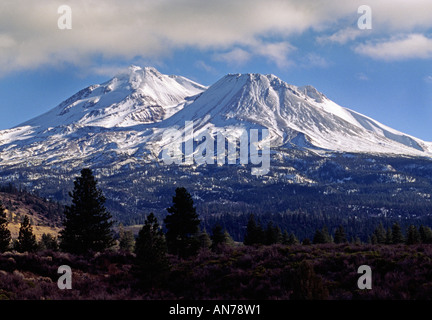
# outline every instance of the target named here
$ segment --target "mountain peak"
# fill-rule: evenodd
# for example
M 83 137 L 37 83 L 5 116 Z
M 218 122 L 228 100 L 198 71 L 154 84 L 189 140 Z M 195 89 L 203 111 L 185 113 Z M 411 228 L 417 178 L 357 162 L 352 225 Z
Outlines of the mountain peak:
M 307 96 L 313 99 L 317 102 L 319 103 L 323 103 L 324 101 L 325 96 L 314 87 L 310 85 L 306 85 L 298 88 L 299 90 Z
M 152 67 L 142 67 L 135 65 L 130 65 L 127 69 L 123 70 L 115 75 L 108 83 L 114 83 L 120 81 L 126 86 L 130 86 L 133 90 L 137 90 L 144 83 L 152 83 L 162 81 L 164 77 L 169 77 L 160 73 L 156 68 Z
M 48 161 L 48 154 L 54 159 L 68 157 L 64 144 L 67 140 L 69 150 L 80 150 L 78 154 L 97 154 L 109 147 L 132 155 L 139 150 L 146 150 L 154 154 L 164 143 L 160 138 L 163 131 L 171 126 L 181 127 L 188 121 L 193 121 L 197 130 L 203 130 L 209 126 L 231 130 L 268 128 L 272 148 L 282 146 L 331 150 L 340 152 L 394 153 L 427 156 L 431 155 L 432 145 L 392 129 L 372 119 L 336 104 L 310 85 L 299 87 L 289 84 L 272 74 L 246 73 L 228 74 L 208 88 L 181 76 L 161 74 L 156 68 L 132 65 L 105 83 L 89 86 L 70 97 L 51 110 L 10 130 L 0 131 L 0 159 L 18 163 L 31 154 L 39 161 Z
M 74 127 L 74 125 L 95 126 L 107 128 L 129 126 L 156 122 L 160 121 L 176 112 L 183 107 L 186 98 L 197 95 L 208 88 L 186 78 L 178 76 L 170 76 L 162 74 L 154 67 L 143 67 L 132 65 L 120 72 L 111 79 L 101 84 L 92 85 L 80 91 L 64 101 L 57 106 L 41 116 L 32 119 L 20 125 L 33 127 L 43 131 L 48 128 L 59 127 Z
M 126 74 L 130 75 L 136 73 L 148 74 L 159 75 L 157 76 L 162 75 L 156 68 L 149 66 L 143 67 L 135 65 L 132 64 L 124 70 L 119 73 L 119 75 Z

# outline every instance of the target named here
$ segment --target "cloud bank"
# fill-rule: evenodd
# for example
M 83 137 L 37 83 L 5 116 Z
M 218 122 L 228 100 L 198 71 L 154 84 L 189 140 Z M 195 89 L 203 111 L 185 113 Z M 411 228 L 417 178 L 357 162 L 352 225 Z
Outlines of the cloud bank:
M 3 0 L 0 4 L 0 74 L 48 65 L 60 65 L 64 62 L 86 67 L 95 57 L 107 59 L 142 57 L 144 59 L 159 58 L 170 55 L 175 50 L 189 47 L 204 50 L 212 50 L 217 59 L 233 63 L 241 63 L 253 57 L 265 58 L 281 67 L 290 65 L 290 55 L 295 49 L 291 42 L 292 37 L 311 31 L 326 42 L 348 43 L 363 37 L 349 26 L 355 25 L 358 16 L 357 9 L 363 2 L 355 0 L 344 1 L 336 0 L 323 1 L 317 0 L 222 0 L 214 1 L 192 0 L 126 0 L 122 1 L 106 0 L 73 1 L 61 0 Z M 432 27 L 432 0 L 391 1 L 376 0 L 371 3 L 374 20 L 374 32 L 378 32 L 384 41 L 358 45 L 355 52 L 370 57 L 379 58 L 389 54 L 391 60 L 391 49 L 396 47 L 401 53 L 401 57 L 430 57 L 430 39 L 422 33 Z M 72 8 L 72 30 L 59 30 L 57 23 L 60 16 L 57 12 L 58 7 L 66 4 Z M 414 44 L 423 53 L 415 55 L 405 48 Z M 404 39 L 391 39 L 390 34 L 410 34 Z
M 396 37 L 387 41 L 369 44 L 364 44 L 360 45 L 355 49 L 358 53 L 369 56 L 374 59 L 391 61 L 413 59 L 427 59 L 432 58 L 432 39 L 420 34 L 411 34 L 401 37 Z

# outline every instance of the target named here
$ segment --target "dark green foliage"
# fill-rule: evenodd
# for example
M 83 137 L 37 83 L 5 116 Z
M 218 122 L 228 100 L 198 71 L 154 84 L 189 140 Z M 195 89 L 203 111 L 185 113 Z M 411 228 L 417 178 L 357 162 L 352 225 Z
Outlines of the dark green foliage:
M 246 229 L 246 234 L 243 241 L 245 245 L 252 245 L 263 244 L 265 241 L 265 234 L 262 228 L 261 224 L 257 223 L 255 220 L 255 215 L 251 214 L 248 221 Z
M 162 280 L 169 268 L 169 264 L 167 258 L 167 247 L 165 237 L 157 220 L 152 212 L 147 218 L 137 237 L 135 247 L 136 258 L 139 269 L 140 278 L 144 285 L 148 285 L 151 286 L 156 284 Z
M 282 233 L 282 238 L 281 243 L 287 245 L 291 245 L 298 244 L 299 242 L 299 241 L 294 233 L 292 231 L 289 235 L 287 230 L 284 230 L 283 235 Z
M 395 244 L 404 243 L 404 238 L 401 227 L 400 227 L 399 223 L 394 223 L 392 227 L 392 243 Z
M 173 196 L 173 205 L 166 210 L 170 213 L 164 220 L 165 226 L 167 230 L 166 234 L 166 238 L 169 252 L 184 257 L 196 254 L 200 245 L 197 235 L 199 228 L 200 221 L 196 212 L 191 195 L 189 193 L 183 186 L 175 190 L 175 196 Z
M 16 244 L 16 248 L 15 249 L 19 252 L 32 252 L 36 251 L 37 247 L 36 236 L 35 238 L 30 220 L 27 215 L 24 217 L 20 227 L 18 238 Z
M 291 245 L 295 245 L 299 243 L 299 241 L 293 232 L 289 235 L 288 242 L 288 244 Z
M 8 222 L 6 217 L 6 213 L 4 209 L 2 204 L 0 204 L 0 253 L 6 251 L 9 247 L 9 246 L 11 239 L 11 234 L 8 228 L 7 229 Z
M 302 244 L 305 245 L 311 245 L 312 244 L 309 238 L 305 238 L 304 240 L 303 238 Z
M 406 244 L 411 245 L 420 243 L 421 240 L 419 231 L 418 230 L 414 225 L 410 225 L 407 230 L 406 240 Z
M 272 221 L 269 221 L 267 225 L 267 227 L 265 231 L 265 244 L 268 245 L 279 243 L 283 242 L 282 241 L 282 233 L 279 227 L 274 225 Z
M 347 242 L 347 239 L 344 228 L 341 226 L 339 226 L 336 230 L 335 232 L 334 241 L 337 244 L 343 243 Z
M 54 236 L 50 234 L 44 233 L 41 238 L 41 240 L 39 243 L 39 250 L 48 250 L 57 251 L 59 248 L 57 240 Z
M 99 252 L 111 247 L 114 243 L 111 227 L 112 227 L 111 215 L 104 206 L 105 200 L 101 190 L 97 188 L 97 183 L 90 169 L 84 168 L 81 172 L 81 176 L 75 179 L 73 192 L 69 194 L 72 199 L 72 205 L 65 208 L 65 215 L 64 228 L 61 232 L 61 247 L 64 251 L 73 253 L 82 254 L 92 252 Z
M 313 244 L 321 244 L 326 243 L 325 240 L 324 236 L 321 230 L 316 230 L 316 231 L 313 238 Z
M 202 249 L 210 249 L 212 245 L 212 243 L 211 239 L 209 235 L 205 230 L 202 231 L 198 233 L 198 238 L 201 250 Z
M 393 238 L 392 229 L 389 227 L 388 226 L 385 238 L 385 242 L 383 243 L 388 244 L 392 244 L 393 242 Z
M 386 232 L 381 222 L 375 230 L 374 229 L 373 235 L 375 236 L 376 242 L 374 242 L 378 244 L 382 244 L 386 243 Z
M 432 243 L 432 229 L 429 227 L 421 225 L 419 229 L 420 238 L 422 243 L 424 243 L 428 244 Z
M 325 226 L 320 230 L 316 230 L 313 240 L 313 243 L 316 244 L 321 244 L 333 242 L 332 241 L 331 237 L 326 226 Z
M 227 243 L 228 239 L 226 234 L 222 227 L 218 224 L 212 229 L 212 233 L 211 240 L 212 241 L 211 248 L 213 251 L 217 250 L 218 247 Z
M 132 231 L 128 230 L 124 230 L 123 226 L 121 224 L 119 232 L 119 249 L 122 251 L 128 252 L 132 252 L 134 250 L 134 246 L 135 240 Z

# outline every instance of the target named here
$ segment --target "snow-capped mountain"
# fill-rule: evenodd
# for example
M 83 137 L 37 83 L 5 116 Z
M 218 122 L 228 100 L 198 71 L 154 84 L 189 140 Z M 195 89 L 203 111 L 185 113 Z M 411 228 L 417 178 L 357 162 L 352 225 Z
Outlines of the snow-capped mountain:
M 273 75 L 251 74 L 230 74 L 208 87 L 182 77 L 163 75 L 155 69 L 132 66 L 105 83 L 90 86 L 80 91 L 46 113 L 13 128 L 0 131 L 0 184 L 10 182 L 61 202 L 69 202 L 67 191 L 73 187 L 73 179 L 83 167 L 93 168 L 107 198 L 108 208 L 121 220 L 135 223 L 151 211 L 163 215 L 172 197 L 166 195 L 179 185 L 188 186 L 198 204 L 205 204 L 205 211 L 219 213 L 227 208 L 227 212 L 264 212 L 284 210 L 295 204 L 302 205 L 301 199 L 317 199 L 316 206 L 333 194 L 350 198 L 344 211 L 358 214 L 359 207 L 366 214 L 381 214 L 383 206 L 395 199 L 396 203 L 410 199 L 419 203 L 419 208 L 413 208 L 414 215 L 430 205 L 432 178 L 432 144 L 390 128 L 368 117 L 338 105 L 311 86 L 298 87 L 287 83 Z M 164 138 L 167 130 L 174 128 L 180 131 L 192 123 L 196 137 L 205 132 L 215 133 L 219 128 L 238 137 L 243 132 L 252 133 L 252 129 L 267 129 L 271 150 L 270 171 L 257 177 L 252 173 L 256 164 L 251 162 L 220 165 L 177 164 L 167 165 L 160 156 L 171 141 Z M 351 201 L 362 203 L 355 195 L 359 192 L 376 198 L 375 207 L 370 207 L 371 202 L 351 206 Z M 391 214 L 403 215 L 412 213 L 396 206 Z M 339 202 L 332 201 L 329 210 L 340 212 Z M 186 138 L 182 147 L 186 152 Z M 371 185 L 381 186 L 371 190 Z
M 253 127 L 269 128 L 272 148 L 283 145 L 291 145 L 308 148 L 318 148 L 332 151 L 420 155 L 431 156 L 432 144 L 408 135 L 388 127 L 370 118 L 349 109 L 341 107 L 311 86 L 298 87 L 290 85 L 273 75 L 249 74 L 231 74 L 226 76 L 213 85 L 193 102 L 166 121 L 171 125 L 179 125 L 186 120 L 207 120 L 202 125 L 210 123 L 217 127 L 236 126 L 241 126 L 247 129 Z
M 107 82 L 87 87 L 61 103 L 57 107 L 42 115 L 24 123 L 18 127 L 28 126 L 42 128 L 65 126 L 71 125 L 94 126 L 107 128 L 116 127 L 126 127 L 140 124 L 157 122 L 169 117 L 180 109 L 185 102 L 185 98 L 201 93 L 206 87 L 180 76 L 171 76 L 163 75 L 154 68 L 149 67 L 143 68 L 136 66 L 131 66 Z
M 0 131 L 0 166 L 53 165 L 80 165 L 84 162 L 96 164 L 100 161 L 113 161 L 118 154 L 126 155 L 134 161 L 156 159 L 167 142 L 162 139 L 163 131 L 170 127 L 183 128 L 186 121 L 193 121 L 197 133 L 210 127 L 222 127 L 232 129 L 268 128 L 270 134 L 271 148 L 286 147 L 324 151 L 400 154 L 431 157 L 432 144 L 392 129 L 370 118 L 349 109 L 341 107 L 311 86 L 298 87 L 286 83 L 274 75 L 248 74 L 228 74 L 209 88 L 180 76 L 170 76 L 159 73 L 156 69 L 132 66 L 105 83 L 90 86 L 78 92 L 48 112 L 11 129 Z

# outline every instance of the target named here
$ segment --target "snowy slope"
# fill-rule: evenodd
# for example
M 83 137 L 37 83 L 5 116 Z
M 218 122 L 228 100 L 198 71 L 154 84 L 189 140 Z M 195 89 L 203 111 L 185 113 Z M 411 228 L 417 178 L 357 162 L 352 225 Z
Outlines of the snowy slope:
M 145 123 L 151 123 L 160 121 L 170 116 L 181 108 L 186 98 L 201 93 L 206 87 L 180 76 L 171 76 L 163 75 L 154 68 L 149 67 L 143 68 L 136 66 L 131 66 L 124 72 L 120 73 L 110 80 L 104 83 L 87 87 L 63 102 L 50 111 L 19 126 L 30 126 L 43 128 L 61 126 L 75 125 L 98 126 L 107 128 L 114 127 L 125 127 Z
M 51 110 L 14 128 L 0 131 L 0 166 L 19 165 L 44 165 L 48 166 L 79 165 L 84 161 L 94 163 L 116 161 L 118 155 L 127 156 L 138 161 L 155 159 L 168 142 L 161 139 L 165 130 L 172 127 L 183 128 L 186 121 L 193 121 L 196 134 L 208 127 L 227 128 L 235 135 L 242 129 L 259 128 L 269 128 L 271 148 L 282 146 L 326 151 L 398 154 L 430 157 L 432 153 L 432 144 L 400 132 L 356 112 L 338 105 L 311 86 L 298 87 L 286 83 L 274 75 L 248 74 L 228 74 L 208 88 L 183 77 L 163 75 L 153 68 L 143 68 L 132 66 L 105 83 L 91 86 L 80 91 Z
M 332 151 L 401 154 L 431 156 L 431 144 L 388 127 L 374 120 L 349 109 L 341 107 L 310 86 L 298 87 L 286 83 L 273 75 L 249 74 L 230 74 L 221 79 L 202 94 L 193 102 L 164 122 L 164 125 L 182 127 L 185 121 L 194 120 L 195 127 L 200 128 L 212 126 L 217 127 L 240 127 L 247 130 L 251 128 L 269 128 L 272 147 L 284 145 L 310 146 Z

